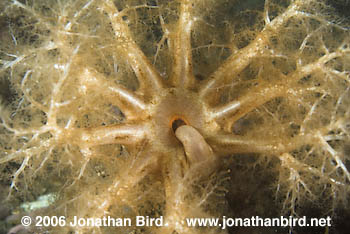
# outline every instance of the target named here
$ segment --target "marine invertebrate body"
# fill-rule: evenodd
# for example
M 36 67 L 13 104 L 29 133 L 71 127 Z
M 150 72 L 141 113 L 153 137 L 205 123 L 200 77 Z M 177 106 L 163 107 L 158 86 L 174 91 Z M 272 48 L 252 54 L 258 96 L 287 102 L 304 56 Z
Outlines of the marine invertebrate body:
M 256 3 L 239 1 L 182 0 L 178 1 L 116 1 L 110 0 L 68 1 L 26 1 L 12 0 L 3 4 L 2 18 L 6 23 L 1 46 L 1 79 L 8 92 L 2 95 L 0 139 L 1 154 L 0 159 L 3 181 L 9 181 L 9 196 L 28 197 L 53 192 L 59 196 L 52 212 L 63 214 L 70 220 L 74 217 L 100 218 L 109 215 L 116 217 L 163 216 L 166 225 L 159 227 L 127 227 L 116 229 L 124 233 L 136 229 L 153 233 L 200 233 L 201 229 L 187 226 L 182 221 L 187 217 L 208 217 L 221 214 L 224 205 L 219 205 L 223 198 L 228 170 L 238 157 L 254 158 L 251 168 L 264 165 L 277 175 L 275 184 L 284 211 L 296 216 L 298 204 L 307 199 L 319 202 L 323 198 L 330 209 L 347 200 L 350 186 L 349 155 L 350 138 L 349 105 L 350 36 L 346 23 L 338 23 L 337 18 L 327 13 L 333 9 L 323 1 L 277 1 L 267 0 Z M 73 230 L 77 232 L 110 232 L 106 227 L 60 227 L 60 231 Z M 209 232 L 224 232 L 228 230 L 204 229 Z

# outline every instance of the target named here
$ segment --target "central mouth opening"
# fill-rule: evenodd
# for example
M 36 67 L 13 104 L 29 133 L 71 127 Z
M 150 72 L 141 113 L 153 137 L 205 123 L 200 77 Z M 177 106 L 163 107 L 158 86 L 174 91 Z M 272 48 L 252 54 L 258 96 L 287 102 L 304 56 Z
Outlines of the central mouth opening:
M 175 117 L 171 119 L 170 124 L 173 131 L 175 134 L 175 132 L 177 129 L 178 128 L 183 125 L 188 125 L 187 121 L 183 118 L 178 116 L 175 116 Z

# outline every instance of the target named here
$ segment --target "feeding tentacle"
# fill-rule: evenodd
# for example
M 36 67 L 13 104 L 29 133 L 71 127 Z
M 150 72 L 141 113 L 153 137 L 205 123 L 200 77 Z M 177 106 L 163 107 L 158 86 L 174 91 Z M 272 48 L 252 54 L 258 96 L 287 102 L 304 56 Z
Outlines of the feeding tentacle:
M 124 16 L 120 13 L 111 0 L 107 0 L 101 7 L 108 15 L 114 31 L 117 42 L 116 49 L 116 54 L 122 54 L 123 57 L 125 57 L 135 73 L 140 83 L 140 89 L 144 91 L 152 89 L 158 91 L 162 90 L 164 86 L 160 74 L 156 70 L 151 64 L 139 47 L 132 38 L 129 28 L 126 22 L 123 21 L 122 16 Z
M 190 88 L 194 83 L 195 79 L 192 72 L 192 68 L 191 35 L 193 23 L 192 8 L 192 2 L 187 0 L 181 2 L 180 13 L 176 32 L 173 36 L 174 41 L 173 50 L 174 64 L 172 78 L 171 78 L 174 86 L 179 87 Z
M 119 107 L 126 116 L 128 120 L 136 119 L 140 119 L 147 116 L 149 107 L 138 95 L 129 90 L 124 87 L 113 82 L 109 82 L 100 74 L 94 71 L 87 69 L 86 68 L 80 77 L 80 80 L 82 89 L 87 89 L 86 91 L 94 91 L 98 92 L 105 98 L 113 104 Z M 85 90 L 81 91 L 85 93 Z

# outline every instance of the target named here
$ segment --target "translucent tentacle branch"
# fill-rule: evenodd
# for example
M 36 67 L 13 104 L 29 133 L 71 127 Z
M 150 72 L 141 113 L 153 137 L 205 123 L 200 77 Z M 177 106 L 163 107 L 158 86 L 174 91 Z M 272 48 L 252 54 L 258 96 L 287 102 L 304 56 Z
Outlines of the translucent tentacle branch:
M 224 125 L 225 130 L 230 131 L 232 124 L 239 119 L 254 109 L 262 105 L 268 101 L 272 99 L 280 96 L 284 96 L 289 94 L 288 89 L 289 89 L 288 85 L 279 83 L 280 84 L 264 84 L 260 85 L 249 91 L 249 93 L 254 93 L 254 95 L 244 95 L 237 100 L 232 101 L 222 106 L 218 107 L 212 109 L 212 118 L 218 121 L 225 118 L 225 127 Z
M 27 166 L 28 163 L 30 158 L 32 157 L 28 155 L 27 155 L 22 162 L 20 168 L 14 173 L 10 188 L 10 190 L 7 198 L 9 199 L 11 195 L 12 190 L 15 189 L 17 190 L 16 183 L 21 173 L 23 173 L 23 172 Z
M 35 18 L 39 19 L 39 22 L 49 27 L 50 27 L 49 21 L 48 18 L 42 15 L 37 13 L 34 8 L 28 5 L 22 3 L 16 0 L 12 0 L 12 4 L 18 7 L 23 9 L 34 16 Z
M 317 139 L 313 133 L 302 135 L 298 135 L 291 139 L 287 139 L 283 138 L 277 140 L 256 138 L 241 136 L 230 134 L 223 134 L 218 134 L 218 135 L 214 137 L 208 137 L 206 140 L 212 147 L 215 153 L 225 156 L 229 154 L 244 153 L 261 153 L 275 155 L 277 156 L 283 153 L 288 152 L 301 146 L 307 144 L 313 144 Z
M 173 59 L 174 57 L 173 73 L 171 78 L 174 86 L 181 87 L 190 88 L 194 83 L 195 79 L 192 72 L 192 63 L 191 40 L 191 34 L 193 22 L 192 9 L 192 5 L 191 1 L 186 0 L 181 2 L 180 16 L 179 17 L 176 33 L 172 34 L 174 43 L 173 48 Z
M 238 111 L 241 105 L 240 101 L 236 101 L 236 100 L 228 103 L 219 107 L 216 107 L 212 109 L 212 114 L 211 118 L 216 119 L 220 119 L 226 116 L 228 116 Z
M 204 82 L 200 88 L 199 93 L 200 97 L 204 97 L 208 95 L 216 89 L 220 85 L 228 79 L 232 81 L 234 77 L 242 71 L 252 60 L 252 59 L 257 57 L 261 53 L 265 46 L 267 42 L 267 38 L 261 36 L 256 39 L 249 45 L 242 49 L 237 53 L 232 55 Z
M 223 134 L 213 137 L 209 137 L 207 140 L 212 147 L 215 153 L 220 156 L 226 156 L 230 154 L 245 153 L 264 153 L 268 152 L 273 154 L 277 154 L 286 150 L 284 145 L 274 142 L 270 142 L 267 140 L 261 140 L 249 138 L 244 137 L 230 134 Z
M 122 86 L 112 82 L 107 81 L 102 75 L 94 71 L 87 69 L 81 74 L 80 79 L 81 84 L 80 88 L 82 93 L 86 94 L 86 92 L 93 91 L 97 92 L 104 96 L 108 101 L 117 106 L 118 106 L 129 120 L 134 119 L 139 119 L 142 117 L 147 116 L 148 112 L 148 106 L 138 95 Z
M 325 64 L 330 61 L 345 54 L 345 51 L 335 51 L 337 52 L 330 53 L 323 56 L 316 61 L 312 63 L 302 66 L 298 66 L 296 71 L 287 75 L 288 76 L 283 76 L 283 80 L 268 83 L 262 82 L 252 89 L 246 94 L 237 99 L 218 107 L 212 109 L 212 118 L 216 120 L 225 119 L 225 130 L 230 131 L 232 124 L 239 119 L 252 110 L 275 98 L 280 97 L 286 97 L 292 93 L 296 91 L 302 91 L 300 90 L 295 90 L 290 87 L 295 87 L 297 82 L 302 78 L 318 70 L 326 72 Z M 254 96 L 249 94 L 254 93 Z
M 284 153 L 278 157 L 281 162 L 281 166 L 289 171 L 289 176 L 286 182 L 285 178 L 283 183 L 288 182 L 287 194 L 284 201 L 283 205 L 283 209 L 288 209 L 295 213 L 295 207 L 298 200 L 303 194 L 302 193 L 306 194 L 312 198 L 312 199 L 316 199 L 316 194 L 312 188 L 313 184 L 307 181 L 310 179 L 305 176 L 308 175 L 308 177 L 315 177 L 332 188 L 332 191 L 335 191 L 343 189 L 345 185 L 345 181 L 341 180 L 338 178 L 333 178 L 329 174 L 324 172 L 323 168 L 317 168 L 307 164 L 301 160 L 299 160 L 288 153 Z M 333 192 L 331 196 L 337 197 L 337 192 Z M 314 181 L 314 179 L 311 180 Z
M 48 108 L 46 107 L 42 104 L 38 102 L 32 97 L 31 96 L 28 91 L 28 88 L 25 88 L 25 85 L 28 78 L 32 72 L 31 70 L 27 70 L 21 82 L 21 87 L 25 96 L 31 104 L 38 108 L 44 112 L 48 111 Z
M 270 24 L 271 20 L 270 22 L 269 13 L 269 5 L 270 1 L 268 0 L 266 0 L 264 6 L 264 17 L 265 25 L 266 25 Z
M 82 148 L 80 151 L 84 157 L 84 160 L 80 169 L 78 176 L 75 178 L 70 186 L 72 186 L 79 180 L 80 180 L 84 173 L 87 165 L 90 161 L 92 154 L 91 150 L 88 148 Z
M 95 0 L 91 0 L 89 1 L 82 6 L 77 12 L 75 12 L 73 16 L 73 20 L 71 21 L 66 22 L 68 23 L 64 22 L 65 23 L 67 23 L 64 26 L 64 30 L 67 31 L 71 30 L 72 27 L 81 16 L 83 12 L 89 8 L 90 6 Z
M 219 85 L 225 82 L 225 80 L 230 79 L 230 81 L 246 67 L 250 63 L 253 58 L 256 58 L 264 54 L 264 56 L 274 54 L 266 48 L 269 42 L 269 36 L 271 33 L 271 31 L 275 31 L 283 25 L 288 19 L 297 14 L 297 8 L 303 3 L 300 1 L 294 1 L 287 9 L 284 13 L 278 16 L 271 21 L 268 16 L 267 6 L 268 2 L 266 2 L 265 7 L 265 20 L 266 24 L 264 29 L 258 34 L 255 40 L 235 54 L 232 54 L 203 84 L 200 89 L 200 96 L 203 97 L 207 96 L 210 92 L 214 91 Z
M 24 149 L 22 149 L 22 148 L 15 151 L 14 150 L 10 150 L 4 151 L 4 155 L 6 155 L 0 158 L 0 164 L 6 163 L 7 162 L 16 160 L 20 159 L 29 155 L 37 155 L 44 151 L 48 149 L 50 144 L 52 144 L 53 140 L 51 139 L 44 141 L 41 142 L 41 147 L 35 147 Z
M 48 120 L 48 124 L 52 126 L 55 126 L 56 122 L 56 118 L 58 106 L 57 103 L 58 103 L 60 98 L 63 91 L 62 87 L 68 78 L 70 73 L 73 60 L 75 60 L 80 47 L 80 45 L 77 45 L 72 52 L 71 58 L 65 66 L 62 74 L 57 82 L 53 84 L 53 90 L 51 96 L 50 104 L 49 107 L 49 111 L 47 112 Z
M 12 60 L 6 60 L 0 59 L 0 63 L 2 66 L 0 70 L 0 72 L 2 72 L 6 70 L 8 68 L 12 68 L 16 65 L 20 63 L 25 57 L 25 55 L 17 56 L 13 55 L 10 57 L 14 57 L 16 59 Z
M 125 57 L 135 73 L 140 83 L 141 90 L 153 89 L 158 91 L 162 89 L 164 85 L 160 75 L 159 74 L 146 57 L 139 47 L 132 38 L 132 37 L 127 24 L 123 21 L 122 16 L 111 0 L 107 0 L 101 7 L 108 15 L 111 23 L 114 30 L 116 42 L 116 53 L 121 54 Z
M 84 158 L 84 161 L 80 169 L 79 175 L 78 175 L 76 180 L 80 180 L 80 179 L 83 175 L 86 167 L 91 158 L 92 154 L 91 150 L 88 148 L 84 148 L 79 151 L 83 154 Z
M 118 204 L 127 204 L 131 206 L 133 205 L 128 203 L 128 195 L 135 185 L 145 177 L 153 169 L 151 168 L 156 168 L 158 158 L 152 154 L 151 156 L 142 152 L 142 156 L 138 154 L 125 164 L 121 173 L 112 183 L 107 189 L 108 193 L 101 193 L 101 195 L 95 196 L 92 200 L 98 204 L 93 205 L 96 207 L 95 217 L 101 218 L 107 213 L 111 205 L 115 205 L 115 201 Z
M 313 174 L 314 175 L 319 177 L 323 180 L 334 186 L 344 185 L 344 183 L 343 182 L 330 177 L 325 174 L 322 171 L 303 162 L 298 160 L 292 156 L 288 153 L 284 153 L 279 157 L 282 163 L 282 166 L 288 168 L 294 168 L 294 170 L 302 171 Z
M 64 130 L 61 135 L 60 140 L 68 143 L 74 143 L 78 145 L 83 148 L 100 145 L 109 144 L 124 144 L 126 145 L 135 144 L 146 138 L 149 134 L 146 126 L 140 125 L 121 124 L 119 125 L 109 126 L 105 126 L 87 129 L 76 129 Z
M 292 163 L 297 163 L 297 160 L 294 160 L 292 156 L 290 154 L 286 153 L 280 157 L 282 167 L 289 169 L 289 174 L 287 178 L 284 179 L 288 182 L 287 194 L 283 203 L 283 210 L 290 210 L 292 214 L 292 215 L 296 215 L 295 207 L 303 192 L 308 194 L 314 199 L 315 199 L 315 195 L 310 190 L 308 185 L 304 182 L 300 172 L 295 166 L 297 165 Z
M 347 182 L 350 182 L 350 173 L 348 170 L 348 169 L 342 160 L 345 157 L 331 147 L 328 142 L 326 142 L 324 138 L 321 134 L 322 133 L 318 133 L 318 137 L 322 146 L 326 151 L 330 153 L 331 157 L 335 160 L 336 164 L 336 167 L 341 169 L 342 170 L 344 174 L 344 178 L 348 179 L 347 180 Z

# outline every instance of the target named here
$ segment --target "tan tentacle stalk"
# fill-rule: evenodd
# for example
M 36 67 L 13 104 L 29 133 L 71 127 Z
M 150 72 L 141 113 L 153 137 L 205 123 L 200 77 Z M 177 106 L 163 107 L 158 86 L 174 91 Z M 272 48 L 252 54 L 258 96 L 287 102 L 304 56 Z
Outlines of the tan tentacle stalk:
M 150 87 L 158 91 L 162 89 L 164 85 L 161 78 L 159 74 L 155 69 L 139 47 L 132 38 L 132 37 L 127 24 L 123 21 L 122 16 L 114 4 L 112 0 L 106 0 L 101 7 L 108 15 L 115 33 L 115 37 L 117 41 L 116 50 L 116 54 L 121 53 L 127 60 L 130 65 L 134 71 L 140 83 L 141 90 L 145 90 Z
M 147 138 L 147 135 L 149 135 L 149 131 L 147 130 L 147 126 L 139 125 L 123 124 L 119 124 L 114 126 L 100 127 L 85 129 L 76 129 L 64 130 L 60 135 L 60 140 L 64 142 L 68 142 L 76 144 L 84 148 L 94 146 L 109 144 L 136 144 L 143 140 Z
M 150 107 L 138 95 L 122 86 L 110 81 L 106 80 L 102 75 L 95 71 L 89 69 L 85 69 L 80 76 L 80 90 L 85 96 L 89 92 L 96 92 L 101 95 L 113 104 L 119 107 L 126 117 L 126 118 L 130 120 L 144 118 L 148 116 Z
M 173 40 L 173 55 L 174 61 L 172 74 L 171 79 L 174 86 L 186 88 L 186 89 L 192 87 L 194 84 L 195 79 L 192 72 L 192 60 L 191 41 L 191 37 L 192 29 L 194 22 L 192 10 L 194 2 L 187 0 L 181 1 L 181 2 L 179 19 L 177 23 L 177 31 L 170 36 Z

